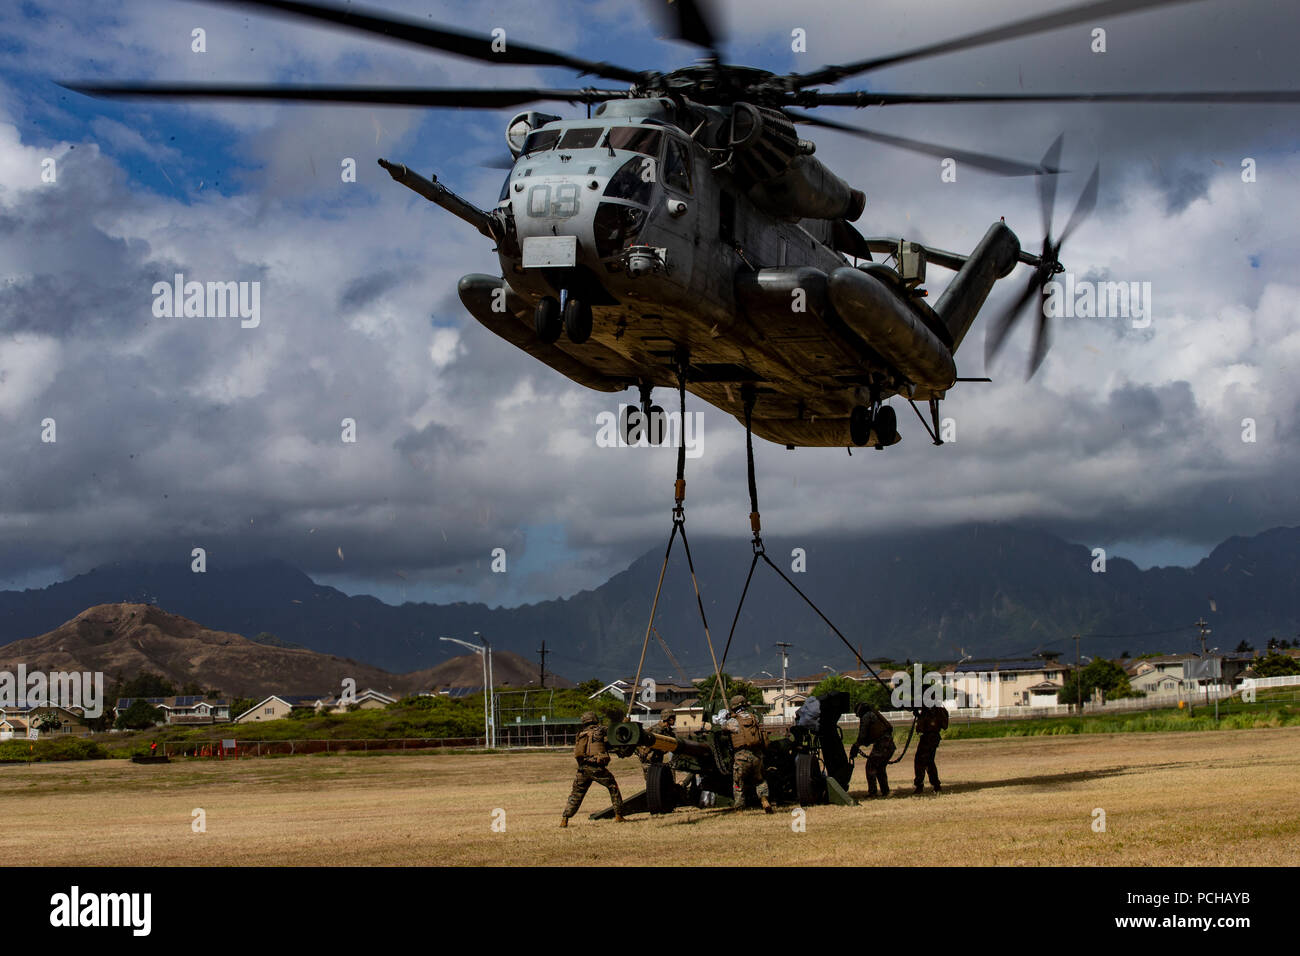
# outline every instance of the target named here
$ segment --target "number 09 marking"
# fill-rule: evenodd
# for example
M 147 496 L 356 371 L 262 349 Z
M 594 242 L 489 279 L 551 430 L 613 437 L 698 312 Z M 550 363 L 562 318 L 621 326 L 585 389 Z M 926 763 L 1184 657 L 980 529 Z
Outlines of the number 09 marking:
M 539 184 L 531 188 L 528 195 L 528 210 L 530 216 L 538 218 L 568 218 L 577 214 L 579 207 L 579 187 L 573 183 L 563 183 L 553 187 Z

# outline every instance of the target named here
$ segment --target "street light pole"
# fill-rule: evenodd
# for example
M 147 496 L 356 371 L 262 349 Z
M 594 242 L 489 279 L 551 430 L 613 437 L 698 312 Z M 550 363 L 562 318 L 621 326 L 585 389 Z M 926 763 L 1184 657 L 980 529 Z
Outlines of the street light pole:
M 487 689 L 489 705 L 489 722 L 491 738 L 491 746 L 494 750 L 496 744 L 495 723 L 494 676 L 491 647 L 487 639 L 479 631 L 473 631 L 474 636 L 480 639 L 486 649 L 487 677 L 488 682 Z
M 473 651 L 480 656 L 483 668 L 484 691 L 485 729 L 485 743 L 490 750 L 495 748 L 495 739 L 493 723 L 491 712 L 491 682 L 490 659 L 490 647 L 486 645 L 481 646 L 459 639 L 443 636 L 440 640 L 456 643 Z
M 788 719 L 789 715 L 788 708 L 787 674 L 788 656 L 788 648 L 793 645 L 788 642 L 776 642 L 776 646 L 781 649 L 782 657 L 782 688 L 781 692 L 782 702 L 782 720 Z

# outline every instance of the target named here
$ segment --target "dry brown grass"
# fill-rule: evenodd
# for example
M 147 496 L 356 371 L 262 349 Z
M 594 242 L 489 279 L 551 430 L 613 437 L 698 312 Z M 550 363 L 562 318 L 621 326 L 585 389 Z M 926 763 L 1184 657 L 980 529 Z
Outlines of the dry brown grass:
M 683 809 L 663 818 L 633 817 L 628 823 L 591 822 L 585 814 L 608 805 L 607 792 L 595 786 L 568 830 L 557 828 L 571 776 L 572 758 L 561 754 L 349 756 L 190 762 L 151 767 L 115 761 L 0 766 L 0 863 L 77 865 L 600 864 L 843 864 L 1296 865 L 1300 859 L 1300 727 L 1227 732 L 1096 735 L 944 742 L 938 754 L 945 794 L 910 797 L 910 757 L 894 769 L 895 796 L 855 808 L 815 807 L 807 810 L 806 833 L 793 833 L 791 807 L 771 815 Z M 612 765 L 626 792 L 639 788 L 640 774 L 634 759 Z M 206 810 L 207 833 L 191 833 L 191 810 Z M 1094 807 L 1106 810 L 1106 833 L 1092 831 Z M 491 832 L 492 811 L 505 810 L 506 832 Z

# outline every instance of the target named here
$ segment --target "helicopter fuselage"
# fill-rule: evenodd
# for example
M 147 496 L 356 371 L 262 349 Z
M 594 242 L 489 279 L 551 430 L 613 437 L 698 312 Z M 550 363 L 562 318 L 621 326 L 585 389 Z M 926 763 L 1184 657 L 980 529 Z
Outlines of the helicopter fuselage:
M 583 385 L 610 392 L 632 387 L 676 387 L 678 357 L 688 355 L 687 390 L 744 421 L 742 390 L 748 382 L 758 391 L 752 420 L 755 435 L 790 446 L 852 445 L 848 424 L 852 410 L 903 392 L 912 399 L 941 399 L 956 380 L 952 341 L 944 342 L 942 322 L 894 270 L 875 262 L 858 269 L 833 245 L 830 220 L 781 218 L 759 207 L 706 146 L 671 121 L 673 103 L 655 98 L 606 102 L 591 119 L 550 122 L 530 134 L 501 191 L 497 209 L 501 276 L 473 275 L 462 278 L 459 292 L 467 308 L 488 328 Z M 575 296 L 591 307 L 593 322 L 584 341 L 542 341 L 533 327 L 535 309 L 548 296 L 563 306 Z

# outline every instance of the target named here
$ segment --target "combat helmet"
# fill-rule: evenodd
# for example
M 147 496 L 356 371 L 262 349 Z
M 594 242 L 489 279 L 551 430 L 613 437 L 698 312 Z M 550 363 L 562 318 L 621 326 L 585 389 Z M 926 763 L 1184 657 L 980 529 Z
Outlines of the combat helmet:
M 598 716 L 594 711 L 590 711 L 583 712 L 580 717 L 580 723 L 584 726 L 598 723 Z
M 730 709 L 734 711 L 747 705 L 747 700 L 745 696 L 739 694 L 732 697 L 729 702 Z

